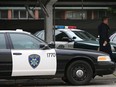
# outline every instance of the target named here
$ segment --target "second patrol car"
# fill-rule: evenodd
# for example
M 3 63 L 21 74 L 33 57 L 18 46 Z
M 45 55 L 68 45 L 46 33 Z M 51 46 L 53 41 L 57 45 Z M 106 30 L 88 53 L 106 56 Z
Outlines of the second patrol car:
M 97 37 L 95 37 L 86 31 L 79 29 L 76 28 L 76 26 L 56 26 L 55 35 L 55 47 L 58 48 L 62 49 L 63 48 L 69 48 L 67 49 L 74 48 L 79 48 L 86 49 L 97 50 L 99 47 L 99 41 L 95 38 Z M 113 51 L 113 57 L 116 63 L 116 45 L 115 43 L 111 43 L 112 53 Z M 45 36 L 44 31 L 45 30 L 42 30 L 37 32 L 36 31 L 35 36 L 36 36 L 44 40 L 44 34 Z
M 74 85 L 81 85 L 88 84 L 93 77 L 97 75 L 101 75 L 99 76 L 105 75 L 112 74 L 115 68 L 114 64 L 111 60 L 108 54 L 107 54 L 100 52 L 88 50 L 81 49 L 73 50 L 51 49 L 45 42 L 38 38 L 30 34 L 30 33 L 19 30 L 15 31 L 0 31 L 0 78 L 7 78 L 5 79 L 13 78 L 17 79 L 20 78 L 63 78 L 64 81 Z

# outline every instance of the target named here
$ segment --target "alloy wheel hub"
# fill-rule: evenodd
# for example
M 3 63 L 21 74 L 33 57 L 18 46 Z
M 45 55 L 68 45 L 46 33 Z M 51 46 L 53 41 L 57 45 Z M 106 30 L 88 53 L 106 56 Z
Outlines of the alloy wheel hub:
M 77 70 L 76 73 L 77 77 L 82 77 L 84 74 L 85 73 L 81 70 Z

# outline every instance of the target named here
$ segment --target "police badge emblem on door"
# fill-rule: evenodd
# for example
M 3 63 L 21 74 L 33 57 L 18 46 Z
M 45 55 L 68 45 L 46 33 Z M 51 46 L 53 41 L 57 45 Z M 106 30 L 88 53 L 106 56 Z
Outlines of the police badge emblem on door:
M 32 68 L 34 69 L 39 65 L 40 61 L 40 56 L 36 54 L 31 54 L 33 55 L 30 55 L 28 59 L 29 59 L 29 63 Z

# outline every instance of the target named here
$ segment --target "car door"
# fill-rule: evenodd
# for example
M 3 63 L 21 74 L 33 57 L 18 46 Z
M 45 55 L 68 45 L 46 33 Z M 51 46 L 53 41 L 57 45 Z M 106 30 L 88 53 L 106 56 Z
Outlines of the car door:
M 7 40 L 6 35 L 5 33 L 0 33 L 0 77 L 5 77 L 9 76 L 7 77 L 11 76 L 12 65 L 12 61 L 11 52 L 9 48 L 9 45 Z
M 74 41 L 71 41 L 71 40 L 66 33 L 58 31 L 56 31 L 55 34 L 55 46 L 58 48 L 73 48 L 74 44 Z
M 12 42 L 12 47 L 11 51 L 12 55 L 12 66 L 13 64 L 12 72 L 12 76 L 27 76 L 44 75 L 55 75 L 56 71 L 57 64 L 56 59 L 56 53 L 54 49 L 48 49 L 44 50 L 40 49 L 40 44 L 45 44 L 44 42 L 37 38 L 31 35 L 23 34 L 16 34 L 10 33 L 10 37 Z

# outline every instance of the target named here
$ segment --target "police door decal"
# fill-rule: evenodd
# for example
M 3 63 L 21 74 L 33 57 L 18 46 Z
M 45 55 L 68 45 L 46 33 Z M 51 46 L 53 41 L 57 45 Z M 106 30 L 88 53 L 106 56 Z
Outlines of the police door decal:
M 54 49 L 49 49 L 51 50 L 11 50 L 12 54 L 12 66 L 13 64 L 12 72 L 12 76 L 28 76 L 43 75 L 55 75 L 56 73 L 57 66 L 56 53 Z M 21 53 L 21 55 L 14 55 L 15 52 L 15 54 L 17 53 Z
M 40 61 L 40 56 L 36 54 L 31 54 L 33 55 L 30 55 L 28 59 L 30 64 L 33 69 L 34 69 L 39 65 Z

